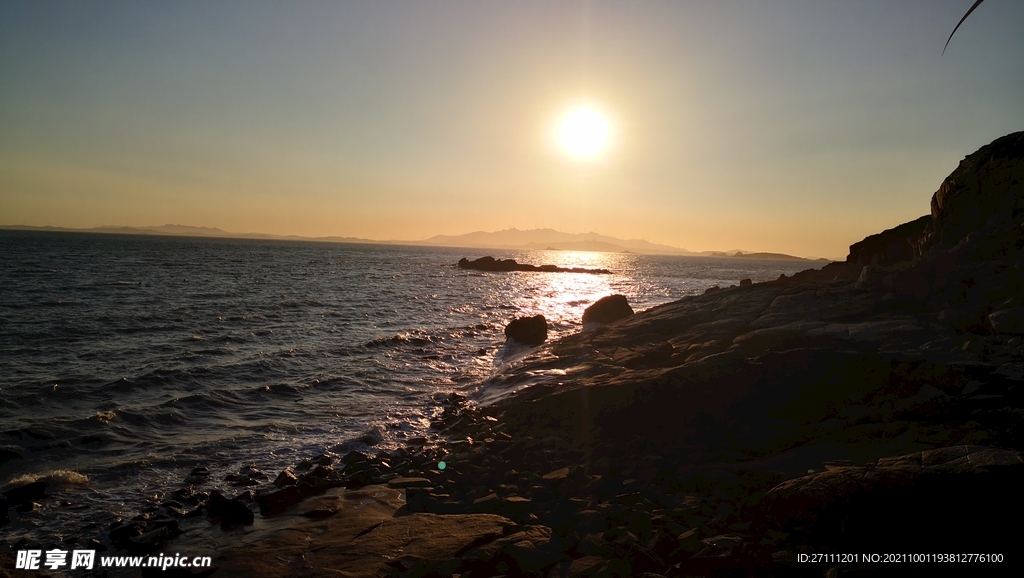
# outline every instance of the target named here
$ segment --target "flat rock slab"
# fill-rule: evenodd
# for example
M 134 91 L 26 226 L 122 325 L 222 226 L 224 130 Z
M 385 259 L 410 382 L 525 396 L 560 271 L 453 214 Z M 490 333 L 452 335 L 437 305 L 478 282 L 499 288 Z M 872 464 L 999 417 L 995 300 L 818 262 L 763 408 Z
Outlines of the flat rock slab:
M 362 489 L 324 496 L 302 503 L 301 510 L 322 516 L 287 527 L 251 544 L 223 551 L 214 563 L 220 567 L 217 576 L 311 576 L 330 575 L 352 577 L 375 576 L 385 571 L 389 563 L 404 559 L 438 561 L 454 558 L 478 545 L 500 538 L 515 524 L 509 519 L 491 514 L 440 515 L 420 513 L 406 515 L 400 490 L 379 486 L 369 486 Z
M 771 489 L 761 500 L 761 505 L 770 520 L 787 531 L 793 531 L 805 544 L 841 542 L 849 546 L 871 547 L 897 543 L 906 548 L 931 546 L 937 549 L 974 546 L 996 548 L 1012 548 L 1014 535 L 1003 531 L 1004 521 L 1018 519 L 1024 510 L 1024 502 L 1018 497 L 1020 484 L 1024 481 L 1024 461 L 1018 451 L 967 445 L 959 445 L 881 459 L 864 466 L 828 466 L 826 471 L 789 480 Z

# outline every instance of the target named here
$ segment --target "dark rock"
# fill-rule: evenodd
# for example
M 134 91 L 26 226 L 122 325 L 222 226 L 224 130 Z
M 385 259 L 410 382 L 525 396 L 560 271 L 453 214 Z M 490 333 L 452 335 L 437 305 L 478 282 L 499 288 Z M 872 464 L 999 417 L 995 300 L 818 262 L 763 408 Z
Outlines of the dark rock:
M 748 286 L 752 285 L 752 280 L 748 278 L 740 280 L 739 284 L 742 288 L 744 286 Z
M 506 327 L 504 332 L 507 338 L 525 345 L 538 345 L 544 342 L 547 337 L 547 326 L 546 321 L 543 315 L 537 315 L 532 317 L 517 318 L 512 320 Z
M 201 466 L 193 469 L 185 479 L 184 482 L 191 485 L 204 483 L 210 475 L 210 471 L 207 467 Z
M 977 231 L 988 224 L 993 216 L 1013 222 L 1019 222 L 1019 216 L 1024 210 L 1024 148 L 1024 132 L 1018 132 L 999 138 L 965 158 L 954 172 L 947 177 L 933 197 L 931 203 L 931 216 L 936 232 L 942 241 L 955 243 L 973 231 Z
M 18 512 L 23 514 L 39 510 L 42 506 L 39 502 L 22 502 L 16 509 Z
M 1016 308 L 1006 309 L 995 311 L 988 315 L 988 319 L 991 326 L 996 333 L 1019 334 L 1024 334 L 1024 307 L 1018 307 Z
M 108 536 L 111 542 L 116 545 L 124 544 L 131 539 L 142 535 L 145 531 L 145 527 L 142 523 L 134 522 L 136 523 L 123 524 L 113 527 L 110 531 Z
M 871 236 L 850 246 L 850 251 L 846 262 L 859 268 L 870 265 L 881 266 L 891 265 L 912 259 L 921 255 L 932 235 L 932 218 L 928 214 L 915 220 Z
M 444 493 L 436 492 L 431 488 L 408 488 L 406 492 L 406 507 L 411 512 L 427 512 L 435 514 L 458 514 L 470 512 L 474 509 L 469 505 Z
M 9 506 L 7 498 L 0 493 L 0 525 L 3 525 L 9 523 L 9 514 L 8 510 Z
M 262 516 L 271 516 L 282 512 L 288 508 L 298 503 L 303 499 L 303 495 L 296 486 L 289 486 L 285 488 L 268 494 L 258 496 L 257 501 Z
M 318 465 L 314 469 L 299 477 L 295 486 L 304 498 L 319 495 L 330 489 L 346 485 L 346 482 L 339 478 L 331 466 Z M 365 472 L 360 472 L 355 475 L 365 474 Z M 350 479 L 355 476 L 349 476 Z
M 486 256 L 472 261 L 465 258 L 460 259 L 457 266 L 461 269 L 477 270 L 491 272 L 509 272 L 513 271 L 536 272 L 588 273 L 593 274 L 609 274 L 610 270 L 602 269 L 566 268 L 549 265 L 537 266 L 517 263 L 514 259 L 501 260 Z
M 398 477 L 388 481 L 388 486 L 398 489 L 417 488 L 429 487 L 434 484 L 429 479 L 420 477 Z
M 604 297 L 585 309 L 582 319 L 583 324 L 593 323 L 607 324 L 630 316 L 634 314 L 633 310 L 630 306 L 625 296 L 616 294 Z
M 46 483 L 42 481 L 37 481 L 5 490 L 2 494 L 6 497 L 8 502 L 13 505 L 29 503 L 33 501 L 43 499 L 45 496 Z
M 929 292 L 929 283 L 927 278 L 918 270 L 911 269 L 896 272 L 894 280 L 895 290 L 898 297 L 905 298 L 915 299 L 919 301 L 923 301 L 927 299 Z
M 700 538 L 700 533 L 698 529 L 693 528 L 679 535 L 677 540 L 678 542 L 678 548 L 683 552 L 690 554 L 695 554 L 704 548 L 705 546 Z
M 775 524 L 799 533 L 809 542 L 830 542 L 843 535 L 845 544 L 861 547 L 879 546 L 896 541 L 915 547 L 929 545 L 994 548 L 1007 543 L 1005 535 L 987 522 L 991 513 L 998 512 L 1000 517 L 1015 517 L 1024 514 L 1024 504 L 1009 498 L 1024 479 L 1024 460 L 1019 452 L 972 446 L 955 446 L 878 460 L 866 466 L 844 466 L 790 480 L 773 488 L 761 499 L 761 507 Z M 950 496 L 958 496 L 965 508 L 939 510 L 934 506 Z M 949 534 L 949 528 L 974 528 L 970 534 Z
M 562 554 L 552 547 L 551 539 L 552 535 L 551 529 L 541 525 L 535 525 L 496 540 L 474 551 L 467 554 L 464 558 L 471 561 L 475 559 L 486 561 L 492 564 L 504 561 L 510 568 L 527 575 L 533 575 L 550 566 L 564 559 Z
M 625 578 L 633 576 L 629 562 L 619 559 L 609 559 L 599 556 L 585 556 L 575 560 L 564 562 L 557 565 L 552 569 L 549 575 L 552 578 Z
M 289 486 L 297 484 L 297 478 L 294 473 L 289 470 L 283 470 L 277 477 L 274 481 L 273 485 L 280 488 L 285 486 Z
M 356 451 L 351 451 L 344 456 L 341 460 L 342 463 L 347 471 L 361 464 L 365 464 L 372 461 L 372 457 L 362 452 Z M 426 441 L 424 437 L 424 443 Z
M 23 458 L 21 450 L 20 449 L 12 446 L 2 446 L 0 449 L 0 464 L 17 459 Z
M 204 504 L 209 518 L 220 518 L 229 501 L 223 494 L 216 490 L 213 490 Z
M 360 469 L 349 474 L 344 480 L 344 487 L 351 489 L 359 488 L 370 484 L 381 483 L 384 481 L 380 469 L 374 467 Z
M 219 515 L 221 522 L 221 527 L 225 529 L 237 525 L 249 525 L 254 523 L 254 516 L 251 510 L 243 503 L 240 500 L 234 499 L 227 501 L 221 505 Z

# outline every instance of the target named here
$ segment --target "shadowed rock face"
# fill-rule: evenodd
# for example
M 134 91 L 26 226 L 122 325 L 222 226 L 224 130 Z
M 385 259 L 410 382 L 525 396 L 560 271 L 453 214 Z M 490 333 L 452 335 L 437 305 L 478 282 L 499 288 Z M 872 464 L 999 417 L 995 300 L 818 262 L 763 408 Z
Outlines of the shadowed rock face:
M 983 230 L 997 224 L 1009 222 L 1019 222 L 1024 208 L 1024 132 L 1017 132 L 998 139 L 965 158 L 958 167 L 942 184 L 932 198 L 931 213 L 934 229 L 941 242 L 956 243 L 971 232 Z
M 1003 233 L 1019 224 L 1024 207 L 1024 132 L 1018 132 L 1000 138 L 965 158 L 954 172 L 946 178 L 931 199 L 930 214 L 867 238 L 851 246 L 847 262 L 858 266 L 873 265 L 887 266 L 921 257 L 936 244 L 958 244 L 971 233 L 981 236 Z

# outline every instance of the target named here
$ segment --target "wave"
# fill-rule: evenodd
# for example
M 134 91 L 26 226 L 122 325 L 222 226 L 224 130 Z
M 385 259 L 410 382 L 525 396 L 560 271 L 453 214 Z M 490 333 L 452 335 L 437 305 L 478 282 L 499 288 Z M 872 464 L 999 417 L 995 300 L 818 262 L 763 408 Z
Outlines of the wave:
M 47 485 L 58 486 L 84 485 L 89 483 L 89 477 L 73 470 L 61 469 L 34 473 L 23 474 L 8 481 L 4 488 L 10 488 L 21 486 L 39 481 L 44 481 Z
M 383 337 L 371 340 L 363 345 L 364 348 L 372 348 L 387 345 L 403 344 L 420 345 L 420 346 L 434 343 L 432 336 L 420 337 L 413 337 L 406 333 L 401 333 L 388 337 Z

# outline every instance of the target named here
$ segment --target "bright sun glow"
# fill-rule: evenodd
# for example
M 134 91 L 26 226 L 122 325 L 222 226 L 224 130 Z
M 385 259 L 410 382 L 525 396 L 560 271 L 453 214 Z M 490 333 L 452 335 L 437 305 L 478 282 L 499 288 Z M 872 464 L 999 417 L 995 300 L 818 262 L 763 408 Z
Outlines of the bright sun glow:
M 605 117 L 591 107 L 580 107 L 569 112 L 562 120 L 560 124 L 558 134 L 561 145 L 571 154 L 578 157 L 593 157 L 602 152 L 606 147 L 609 134 L 609 124 Z

